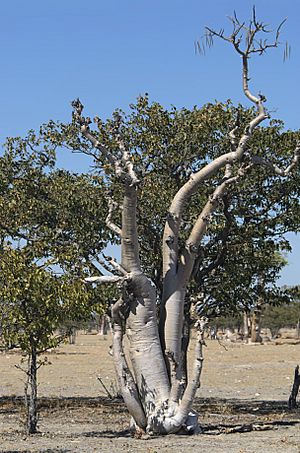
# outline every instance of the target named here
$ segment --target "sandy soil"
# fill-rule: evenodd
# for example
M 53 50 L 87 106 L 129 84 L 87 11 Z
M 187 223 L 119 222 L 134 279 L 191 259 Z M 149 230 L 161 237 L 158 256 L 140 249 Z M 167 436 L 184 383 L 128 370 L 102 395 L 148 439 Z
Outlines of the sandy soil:
M 183 436 L 175 435 L 145 439 L 132 438 L 128 429 L 129 423 L 128 413 L 119 399 L 110 400 L 105 393 L 97 377 L 109 388 L 114 381 L 112 358 L 108 354 L 111 339 L 81 333 L 75 345 L 65 345 L 47 355 L 51 364 L 40 369 L 39 374 L 40 418 L 38 435 L 26 437 L 22 428 L 23 406 L 21 398 L 23 390 L 22 372 L 14 366 L 20 363 L 21 355 L 17 352 L 0 352 L 0 452 L 144 452 L 148 453 L 169 452 L 183 453 L 206 451 L 210 452 L 257 453 L 275 453 L 279 452 L 300 453 L 300 408 L 293 412 L 287 411 L 287 402 L 290 392 L 295 365 L 300 362 L 300 345 L 285 344 L 249 345 L 220 343 L 216 341 L 207 341 L 201 387 L 198 392 L 195 408 L 199 412 L 204 434 L 196 436 Z M 242 429 L 246 432 L 236 432 Z

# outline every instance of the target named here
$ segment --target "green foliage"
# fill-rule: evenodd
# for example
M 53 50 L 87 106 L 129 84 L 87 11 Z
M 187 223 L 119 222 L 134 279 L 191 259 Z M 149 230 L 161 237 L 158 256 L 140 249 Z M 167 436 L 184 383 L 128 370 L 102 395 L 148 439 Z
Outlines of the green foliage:
M 268 306 L 263 310 L 262 323 L 262 327 L 268 327 L 274 332 L 283 327 L 296 328 L 299 322 L 300 318 L 300 305 L 299 301 L 294 301 L 293 303 L 276 306 Z
M 33 348 L 39 353 L 56 346 L 64 339 L 53 334 L 55 330 L 64 319 L 81 319 L 87 316 L 89 296 L 84 284 L 78 280 L 70 279 L 67 275 L 57 276 L 43 267 L 31 262 L 25 252 L 7 247 L 1 252 L 0 267 L 0 306 L 2 338 L 9 344 L 17 344 L 25 353 L 30 354 Z
M 91 145 L 81 134 L 75 122 L 67 124 L 50 122 L 42 126 L 38 135 L 31 131 L 25 139 L 9 139 L 0 162 L 0 230 L 3 245 L 10 245 L 26 253 L 32 263 L 47 265 L 71 276 L 81 278 L 87 274 L 100 274 L 99 265 L 101 252 L 108 242 L 118 243 L 119 239 L 105 225 L 108 196 L 118 202 L 122 200 L 122 187 L 116 179 L 113 167 L 107 163 L 99 150 L 92 149 Z M 146 94 L 133 103 L 128 114 L 118 110 L 107 122 L 95 117 L 93 135 L 116 155 L 120 157 L 118 142 L 120 135 L 131 154 L 136 173 L 141 182 L 138 191 L 138 217 L 139 239 L 143 269 L 155 283 L 160 297 L 162 286 L 162 258 L 161 254 L 162 236 L 167 210 L 174 195 L 191 174 L 213 159 L 232 149 L 229 134 L 234 125 L 238 124 L 237 139 L 243 133 L 245 125 L 255 112 L 230 102 L 209 104 L 199 108 L 177 110 L 174 106 L 168 111 L 157 103 L 150 103 Z M 288 231 L 299 231 L 299 169 L 286 179 L 272 176 L 266 168 L 254 168 L 249 176 L 228 192 L 212 220 L 205 239 L 199 248 L 189 294 L 195 296 L 201 292 L 204 309 L 212 316 L 252 307 L 261 291 L 263 281 L 263 298 L 269 302 L 287 301 L 285 293 L 280 293 L 275 283 L 284 262 L 281 257 L 290 247 L 283 234 Z M 251 144 L 252 151 L 284 166 L 290 161 L 292 151 L 299 137 L 299 132 L 284 131 L 282 122 L 274 120 L 269 125 L 255 130 Z M 66 148 L 91 155 L 95 164 L 92 175 L 74 175 L 65 170 L 55 170 L 55 149 Z M 182 245 L 208 197 L 223 177 L 218 175 L 203 184 L 200 191 L 195 194 L 184 215 L 180 243 Z M 106 293 L 99 296 L 94 292 L 94 301 L 115 297 Z M 117 209 L 112 219 L 120 225 L 120 213 Z
M 288 327 L 289 328 L 296 328 L 300 320 L 300 304 L 299 300 L 293 300 L 288 303 L 281 303 L 278 299 L 276 305 L 265 304 L 262 311 L 261 322 L 261 328 L 270 328 L 274 335 L 280 328 Z M 231 328 L 231 329 L 243 327 L 243 318 L 242 313 L 235 313 L 235 314 L 217 317 L 213 322 L 220 328 Z
M 58 344 L 63 338 L 53 335 L 56 328 L 63 322 L 78 322 L 89 317 L 93 304 L 100 308 L 107 302 L 103 297 L 96 300 L 96 294 L 89 290 L 83 282 L 84 276 L 89 273 L 95 259 L 106 245 L 111 235 L 105 228 L 105 218 L 107 214 L 107 204 L 101 178 L 88 175 L 79 175 L 55 168 L 55 150 L 59 144 L 46 141 L 44 136 L 30 131 L 26 138 L 7 139 L 0 161 L 0 302 L 2 336 L 7 343 L 19 344 L 23 351 L 29 354 L 32 346 L 38 352 Z
M 90 256 L 96 256 L 106 245 L 110 235 L 104 227 L 107 210 L 106 199 L 101 179 L 85 175 L 72 174 L 68 171 L 55 169 L 54 150 L 58 144 L 51 143 L 52 149 L 44 140 L 44 147 L 40 150 L 42 138 L 31 134 L 24 139 L 8 139 L 3 156 L 0 159 L 0 233 L 3 240 L 18 241 L 17 246 L 26 249 L 33 259 L 50 259 L 61 266 L 75 269 L 81 264 L 89 260 Z
M 114 112 L 113 117 L 105 122 L 98 118 L 94 119 L 95 127 L 92 133 L 117 156 L 121 157 L 117 139 L 121 137 L 131 154 L 135 170 L 140 181 L 138 196 L 138 222 L 141 256 L 144 270 L 155 283 L 160 294 L 162 287 L 162 258 L 161 254 L 162 236 L 167 211 L 174 195 L 193 173 L 215 158 L 231 150 L 230 132 L 238 123 L 237 139 L 242 135 L 246 124 L 254 115 L 253 109 L 247 109 L 239 105 L 234 107 L 232 102 L 208 104 L 200 108 L 178 110 L 174 107 L 168 111 L 157 103 L 150 103 L 147 95 L 138 98 L 136 104 L 132 104 L 128 115 L 121 111 Z M 204 293 L 205 305 L 210 315 L 230 312 L 252 306 L 261 291 L 261 280 L 264 286 L 263 297 L 270 302 L 277 300 L 286 301 L 286 296 L 280 293 L 275 283 L 284 262 L 281 256 L 291 248 L 283 235 L 288 231 L 299 231 L 299 199 L 300 193 L 299 168 L 288 177 L 283 179 L 270 173 L 268 169 L 254 167 L 246 178 L 228 192 L 211 222 L 205 239 L 199 249 L 193 276 L 189 289 L 190 295 Z M 90 144 L 84 139 L 74 123 L 68 125 L 51 123 L 43 128 L 46 140 L 89 154 L 94 160 L 96 173 L 114 199 L 121 203 L 122 189 L 116 180 L 113 167 L 107 163 L 99 150 L 92 150 Z M 251 140 L 251 152 L 259 156 L 263 156 L 283 167 L 290 163 L 292 153 L 299 138 L 299 132 L 285 131 L 281 121 L 272 120 L 268 126 L 256 129 Z M 221 180 L 222 175 L 218 175 L 204 183 L 187 208 L 183 219 L 182 232 L 179 240 L 182 245 L 212 191 Z M 120 223 L 120 213 L 115 212 L 114 222 Z

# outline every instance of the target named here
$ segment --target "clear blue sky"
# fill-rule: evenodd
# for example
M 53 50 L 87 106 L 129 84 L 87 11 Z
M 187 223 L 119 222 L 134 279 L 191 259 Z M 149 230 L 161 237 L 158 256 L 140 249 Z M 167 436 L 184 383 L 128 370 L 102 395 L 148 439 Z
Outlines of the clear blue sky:
M 245 103 L 240 86 L 240 60 L 228 47 L 219 42 L 203 58 L 194 54 L 194 41 L 202 36 L 205 25 L 221 27 L 227 24 L 226 17 L 235 10 L 241 18 L 248 18 L 254 1 L 244 0 L 213 0 L 206 2 L 199 0 L 88 0 L 12 0 L 1 3 L 0 32 L 1 66 L 0 77 L 0 138 L 2 144 L 6 136 L 22 135 L 50 119 L 70 120 L 70 100 L 80 97 L 90 115 L 106 117 L 117 107 L 126 108 L 140 93 L 149 92 L 151 100 L 156 100 L 167 106 L 173 104 L 177 107 L 199 105 L 210 101 L 231 99 Z M 274 111 L 273 116 L 282 118 L 288 128 L 299 129 L 299 111 L 300 39 L 299 34 L 300 2 L 293 0 L 258 0 L 256 4 L 258 17 L 274 26 L 284 18 L 289 18 L 283 30 L 282 40 L 291 43 L 292 51 L 290 60 L 283 64 L 283 50 L 272 51 L 265 57 L 256 59 L 255 68 L 251 73 L 254 91 L 260 91 L 268 97 L 268 108 Z M 290 258 L 290 265 L 284 272 L 280 283 L 293 284 L 300 283 L 297 263 L 300 259 L 299 239 L 292 236 L 294 251 Z M 60 157 L 61 165 L 76 170 L 87 168 L 88 162 L 79 156 L 66 153 Z

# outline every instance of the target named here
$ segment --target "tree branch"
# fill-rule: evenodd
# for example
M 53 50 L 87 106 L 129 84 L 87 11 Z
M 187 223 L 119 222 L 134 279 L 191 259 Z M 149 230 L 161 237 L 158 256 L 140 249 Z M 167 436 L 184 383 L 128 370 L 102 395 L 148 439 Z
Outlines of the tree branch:
M 262 100 L 258 101 L 258 112 L 255 118 L 250 121 L 245 129 L 244 133 L 240 139 L 238 145 L 235 150 L 218 157 L 196 173 L 192 174 L 188 182 L 181 187 L 173 199 L 169 211 L 164 231 L 163 244 L 163 272 L 164 278 L 167 274 L 172 278 L 176 275 L 177 271 L 178 251 L 178 236 L 183 212 L 187 203 L 192 196 L 203 182 L 213 176 L 225 165 L 228 172 L 230 169 L 229 165 L 240 161 L 242 158 L 255 128 L 264 120 L 269 117 L 265 112 Z
M 221 201 L 227 187 L 228 186 L 236 182 L 246 174 L 247 170 L 251 168 L 251 165 L 246 167 L 241 167 L 236 175 L 224 180 L 215 190 L 206 204 L 193 227 L 191 232 L 185 244 L 184 250 L 181 256 L 178 271 L 180 281 L 183 285 L 189 278 L 193 268 L 199 245 L 203 237 L 206 232 L 212 215 L 216 210 Z
M 82 135 L 92 144 L 95 149 L 99 150 L 102 155 L 107 159 L 114 169 L 117 177 L 133 186 L 137 185 L 139 181 L 134 173 L 133 166 L 130 160 L 130 154 L 126 150 L 123 142 L 118 135 L 117 139 L 118 145 L 121 152 L 122 156 L 121 160 L 111 153 L 109 149 L 99 142 L 99 140 L 92 134 L 90 129 L 91 119 L 87 117 L 82 116 L 82 112 L 84 107 L 80 101 L 81 100 L 77 99 L 72 102 L 73 112 L 73 120 L 79 124 Z M 99 158 L 94 154 L 92 154 L 95 160 L 99 161 Z M 122 167 L 122 161 L 125 165 L 125 169 Z
M 119 282 L 124 281 L 124 277 L 118 276 L 91 276 L 93 277 L 88 277 L 84 279 L 84 282 L 87 283 L 95 283 L 100 284 L 111 283 L 115 283 Z
M 218 252 L 215 258 L 210 262 L 208 266 L 203 268 L 199 271 L 200 263 L 196 267 L 194 264 L 193 271 L 193 276 L 197 281 L 197 283 L 201 286 L 203 279 L 224 262 L 224 257 L 225 259 L 227 249 L 226 246 L 227 240 L 229 236 L 230 232 L 230 228 L 233 222 L 233 218 L 230 213 L 228 209 L 228 203 L 225 196 L 223 198 L 224 210 L 224 214 L 226 219 L 224 228 L 221 233 L 217 235 L 217 237 L 213 240 L 208 242 L 205 246 L 205 250 L 208 249 L 215 244 L 221 239 L 222 244 L 221 248 Z
M 252 156 L 252 162 L 257 165 L 257 164 L 265 166 L 270 169 L 274 173 L 280 176 L 286 176 L 299 164 L 300 160 L 300 142 L 298 142 L 294 151 L 294 155 L 291 163 L 286 169 L 282 169 L 280 168 L 275 164 L 259 156 Z
M 119 236 L 121 237 L 122 236 L 122 232 L 121 228 L 117 226 L 113 221 L 112 223 L 112 216 L 114 211 L 119 208 L 119 205 L 110 198 L 108 200 L 109 211 L 105 221 L 106 221 L 106 225 L 114 232 Z
M 115 260 L 111 257 L 106 255 L 104 253 L 102 254 L 105 259 L 113 269 L 121 275 L 126 276 L 128 276 L 128 274 L 126 270 Z
M 203 345 L 205 345 L 204 336 L 205 327 L 207 324 L 207 318 L 202 318 L 194 325 L 198 328 L 197 337 L 197 341 L 195 350 L 195 354 L 194 365 L 191 378 L 188 380 L 188 384 L 183 396 L 182 400 L 180 404 L 177 408 L 174 415 L 166 420 L 166 427 L 168 433 L 177 432 L 179 428 L 183 426 L 189 415 L 195 395 L 197 390 L 200 386 L 200 379 L 203 363 Z
M 121 313 L 124 309 L 125 302 L 123 298 L 121 298 L 112 306 L 113 336 L 113 350 L 114 362 L 121 392 L 126 406 L 129 412 L 134 419 L 136 424 L 141 428 L 145 429 L 147 425 L 147 421 L 139 397 L 138 391 L 132 375 L 127 363 L 123 348 L 123 317 Z

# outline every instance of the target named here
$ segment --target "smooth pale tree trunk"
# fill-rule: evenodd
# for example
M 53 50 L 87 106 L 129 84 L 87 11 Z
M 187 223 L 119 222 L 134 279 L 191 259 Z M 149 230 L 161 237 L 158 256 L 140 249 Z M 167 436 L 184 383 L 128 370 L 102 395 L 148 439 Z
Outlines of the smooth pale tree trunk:
M 74 345 L 76 344 L 76 340 L 77 332 L 75 327 L 72 327 L 69 332 L 68 339 L 69 339 L 69 343 L 70 345 Z
M 200 318 L 194 325 L 198 329 L 193 369 L 183 390 L 182 381 L 185 356 L 183 361 L 182 350 L 184 345 L 183 338 L 185 296 L 200 245 L 207 231 L 211 217 L 217 209 L 230 186 L 243 180 L 254 164 L 254 155 L 242 162 L 246 150 L 250 153 L 249 142 L 255 128 L 268 118 L 264 105 L 265 98 L 261 96 L 253 96 L 249 89 L 248 62 L 251 46 L 242 51 L 234 33 L 228 41 L 235 44 L 235 48 L 242 57 L 243 89 L 245 96 L 257 107 L 257 113 L 237 137 L 238 124 L 227 134 L 231 145 L 230 151 L 216 158 L 191 175 L 185 184 L 178 190 L 170 204 L 167 215 L 162 242 L 163 294 L 161 302 L 160 324 L 158 329 L 156 314 L 157 297 L 156 290 L 142 270 L 139 253 L 137 219 L 137 188 L 139 181 L 134 170 L 134 162 L 122 139 L 122 131 L 117 123 L 113 132 L 115 141 L 118 145 L 118 151 L 109 149 L 99 141 L 99 135 L 90 130 L 90 118 L 82 116 L 83 106 L 79 100 L 73 102 L 73 121 L 78 124 L 83 135 L 99 153 L 101 157 L 98 162 L 107 161 L 124 190 L 122 208 L 121 228 L 112 222 L 112 212 L 116 203 L 111 199 L 108 216 L 106 220 L 107 226 L 121 239 L 121 264 L 109 260 L 114 269 L 114 276 L 89 277 L 86 281 L 113 282 L 119 284 L 120 298 L 112 307 L 114 360 L 121 391 L 126 405 L 135 422 L 136 426 L 146 431 L 162 434 L 177 432 L 182 429 L 197 431 L 197 418 L 191 409 L 199 383 L 203 360 L 202 353 L 206 320 Z M 205 204 L 199 211 L 199 215 L 192 226 L 186 240 L 182 241 L 182 219 L 193 195 L 209 180 L 218 174 L 218 185 L 213 184 L 212 191 Z M 297 164 L 299 159 L 297 154 L 292 164 L 284 171 L 272 165 L 274 172 L 284 176 Z M 128 339 L 131 365 L 129 368 L 123 347 L 123 337 L 125 333 Z M 268 166 L 268 162 L 257 159 L 256 163 Z M 261 30 L 256 28 L 251 39 Z M 95 157 L 95 153 L 87 150 L 86 153 Z
M 243 315 L 243 333 L 244 339 L 248 341 L 249 337 L 249 314 L 246 312 L 244 312 Z
M 261 333 L 261 320 L 262 308 L 263 302 L 261 298 L 258 301 L 256 306 L 253 311 L 251 315 L 251 335 L 250 340 L 251 338 L 251 343 L 260 343 L 262 342 Z
M 107 335 L 109 326 L 107 316 L 104 314 L 99 317 L 99 330 L 98 335 L 104 336 Z

